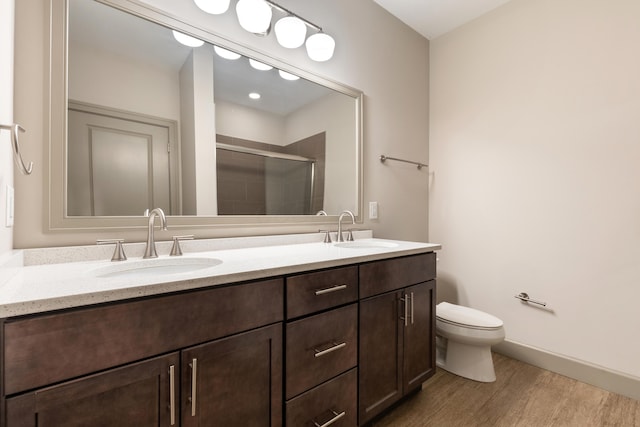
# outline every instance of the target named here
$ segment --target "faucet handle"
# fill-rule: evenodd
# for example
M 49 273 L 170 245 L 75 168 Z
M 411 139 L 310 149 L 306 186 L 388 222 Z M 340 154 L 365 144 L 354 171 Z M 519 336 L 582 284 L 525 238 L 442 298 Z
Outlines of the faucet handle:
M 173 244 L 170 252 L 170 256 L 179 256 L 183 255 L 179 242 L 183 240 L 192 240 L 194 239 L 194 235 L 183 235 L 179 236 L 173 236 Z
M 122 243 L 124 243 L 124 239 L 97 239 L 96 244 L 100 245 L 111 244 L 115 244 L 115 249 L 111 261 L 123 261 L 127 260 L 127 258 L 123 248 Z
M 353 234 L 352 229 L 349 229 L 345 231 L 348 233 L 347 236 L 346 241 L 354 241 L 354 237 Z
M 330 236 L 331 231 L 329 230 L 320 230 L 318 231 L 325 234 L 323 242 L 324 243 L 332 243 L 331 234 Z

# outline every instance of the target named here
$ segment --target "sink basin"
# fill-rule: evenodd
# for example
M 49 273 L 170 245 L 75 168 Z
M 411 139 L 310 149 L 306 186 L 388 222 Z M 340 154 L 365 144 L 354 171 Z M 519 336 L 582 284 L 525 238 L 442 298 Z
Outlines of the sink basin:
M 335 243 L 334 246 L 342 248 L 365 249 L 373 249 L 392 248 L 399 247 L 397 243 L 375 240 L 356 240 L 354 241 Z
M 116 277 L 146 277 L 155 275 L 159 276 L 192 272 L 198 270 L 214 267 L 223 264 L 221 260 L 213 258 L 192 258 L 188 257 L 180 258 L 174 257 L 172 258 L 164 258 L 146 259 L 114 263 L 110 265 L 93 270 L 94 276 L 107 278 Z

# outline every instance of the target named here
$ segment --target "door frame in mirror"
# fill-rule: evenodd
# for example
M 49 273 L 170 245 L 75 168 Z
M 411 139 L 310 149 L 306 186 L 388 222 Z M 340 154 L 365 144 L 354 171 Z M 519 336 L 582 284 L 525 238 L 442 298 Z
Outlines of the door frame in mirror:
M 73 217 L 66 215 L 67 161 L 66 151 L 67 129 L 67 105 L 68 83 L 67 54 L 68 0 L 48 0 L 49 29 L 49 48 L 45 60 L 49 67 L 49 78 L 47 82 L 45 106 L 48 110 L 45 115 L 45 129 L 48 133 L 48 159 L 44 173 L 49 178 L 45 193 L 48 212 L 45 213 L 47 220 L 46 228 L 50 231 L 136 229 L 146 227 L 145 222 L 141 216 L 103 217 Z M 229 40 L 219 35 L 192 25 L 176 17 L 135 0 L 94 0 L 164 26 L 170 27 L 213 44 L 224 47 L 291 73 L 353 98 L 355 103 L 356 137 L 354 142 L 356 151 L 356 183 L 356 223 L 363 223 L 363 104 L 364 94 L 360 91 L 298 68 L 246 46 Z M 327 216 L 306 215 L 212 216 L 171 216 L 172 227 L 195 228 L 232 228 L 247 227 L 256 228 L 280 226 L 295 226 L 300 227 L 334 223 L 338 217 L 337 213 Z

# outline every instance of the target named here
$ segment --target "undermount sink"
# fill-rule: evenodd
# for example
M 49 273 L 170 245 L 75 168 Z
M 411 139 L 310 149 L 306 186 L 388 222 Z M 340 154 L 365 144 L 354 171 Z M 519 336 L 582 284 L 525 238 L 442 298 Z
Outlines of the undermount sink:
M 119 277 L 145 277 L 155 275 L 165 275 L 187 273 L 220 265 L 223 261 L 213 258 L 196 258 L 187 257 L 181 258 L 174 257 L 170 258 L 158 258 L 119 262 L 93 270 L 93 274 L 98 277 L 110 278 Z
M 357 240 L 345 242 L 335 243 L 334 246 L 342 248 L 365 249 L 373 249 L 380 248 L 378 249 L 387 248 L 394 248 L 399 245 L 396 243 L 383 241 L 371 240 Z

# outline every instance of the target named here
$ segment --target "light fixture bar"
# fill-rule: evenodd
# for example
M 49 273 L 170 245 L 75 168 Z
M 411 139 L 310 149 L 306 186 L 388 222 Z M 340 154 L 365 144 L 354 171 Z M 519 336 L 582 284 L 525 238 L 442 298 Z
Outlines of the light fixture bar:
M 308 26 L 314 29 L 319 32 L 322 32 L 322 28 L 319 26 L 311 22 L 289 10 L 285 8 L 270 0 L 265 0 L 266 3 L 284 13 L 295 17 L 299 19 L 305 23 Z

